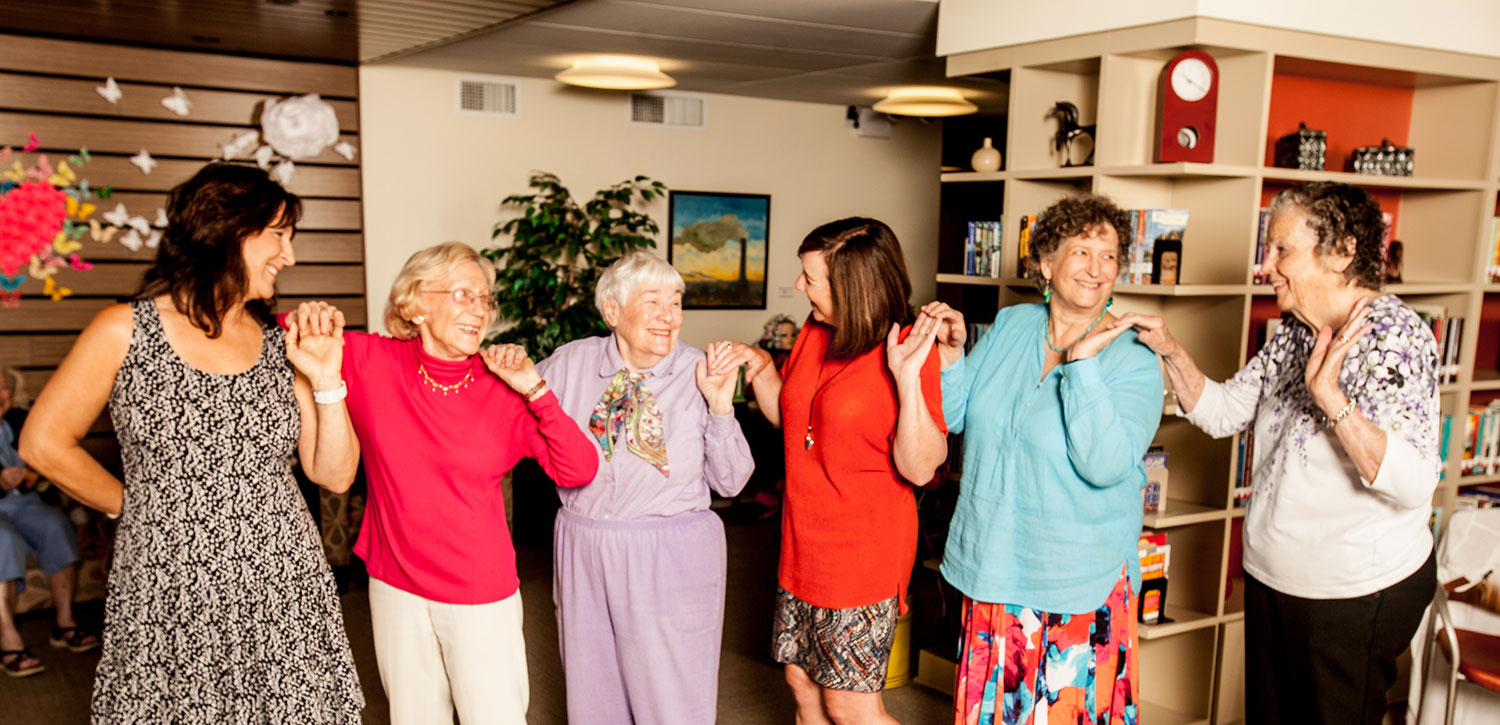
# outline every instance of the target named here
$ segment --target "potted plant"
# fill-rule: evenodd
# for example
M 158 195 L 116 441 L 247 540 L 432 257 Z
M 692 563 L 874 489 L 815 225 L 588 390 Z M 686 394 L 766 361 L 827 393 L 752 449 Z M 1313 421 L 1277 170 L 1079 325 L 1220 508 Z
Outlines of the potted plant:
M 519 216 L 497 224 L 491 238 L 510 235 L 510 245 L 485 249 L 482 254 L 497 264 L 497 323 L 511 324 L 488 341 L 521 344 L 537 361 L 549 355 L 557 347 L 572 340 L 609 333 L 594 303 L 595 286 L 604 269 L 631 250 L 655 247 L 654 235 L 660 231 L 657 222 L 636 207 L 666 194 L 665 184 L 640 175 L 595 192 L 592 198 L 580 204 L 554 174 L 538 171 L 527 182 L 535 193 L 507 196 L 501 206 L 518 208 Z
M 596 192 L 592 198 L 580 204 L 554 174 L 539 171 L 528 179 L 533 193 L 507 196 L 501 208 L 515 208 L 520 215 L 496 225 L 491 239 L 509 235 L 511 244 L 482 250 L 482 254 L 496 263 L 497 322 L 507 326 L 487 341 L 521 344 L 535 360 L 542 360 L 566 342 L 610 332 L 594 304 L 595 287 L 601 274 L 611 263 L 633 250 L 654 247 L 659 225 L 637 207 L 663 196 L 667 189 L 663 183 L 639 175 Z M 553 484 L 538 465 L 525 458 L 512 471 L 513 541 L 540 548 L 551 546 L 551 521 L 560 502 Z

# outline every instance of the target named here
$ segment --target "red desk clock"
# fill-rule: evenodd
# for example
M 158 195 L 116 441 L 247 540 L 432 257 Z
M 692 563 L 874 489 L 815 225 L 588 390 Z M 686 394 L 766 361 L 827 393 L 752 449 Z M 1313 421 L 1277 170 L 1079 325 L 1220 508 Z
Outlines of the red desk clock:
M 1158 108 L 1155 152 L 1156 162 L 1193 162 L 1212 163 L 1214 154 L 1215 130 L 1219 80 L 1217 64 L 1209 54 L 1198 50 L 1186 50 L 1175 56 L 1163 69 L 1158 85 Z

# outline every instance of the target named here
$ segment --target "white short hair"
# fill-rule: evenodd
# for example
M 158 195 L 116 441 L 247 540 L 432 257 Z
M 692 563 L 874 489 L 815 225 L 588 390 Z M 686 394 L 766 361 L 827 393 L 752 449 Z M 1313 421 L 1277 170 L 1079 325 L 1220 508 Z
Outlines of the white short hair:
M 650 284 L 673 284 L 680 290 L 685 290 L 685 283 L 679 272 L 663 258 L 645 251 L 633 251 L 618 260 L 607 269 L 597 283 L 595 293 L 595 304 L 602 314 L 605 300 L 613 299 L 621 306 L 627 305 L 628 297 L 641 287 Z

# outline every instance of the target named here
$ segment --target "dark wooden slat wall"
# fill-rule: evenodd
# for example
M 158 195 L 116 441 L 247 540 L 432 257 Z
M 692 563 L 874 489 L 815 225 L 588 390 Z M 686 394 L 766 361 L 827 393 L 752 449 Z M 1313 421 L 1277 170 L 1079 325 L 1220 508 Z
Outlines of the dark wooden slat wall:
M 317 92 L 335 108 L 343 140 L 359 148 L 357 68 L 345 65 L 271 60 L 121 46 L 0 34 L 0 144 L 20 148 L 33 130 L 53 165 L 87 145 L 94 159 L 78 172 L 96 188 L 108 185 L 115 189 L 111 199 L 96 199 L 95 219 L 123 202 L 131 214 L 153 221 L 168 192 L 220 153 L 219 145 L 252 128 L 265 100 Z M 290 189 L 304 198 L 304 216 L 293 242 L 299 263 L 278 277 L 279 311 L 311 299 L 329 300 L 344 310 L 351 327 L 366 327 L 359 156 L 349 161 L 329 150 L 316 158 L 298 162 Z M 44 294 L 42 281 L 27 280 L 20 308 L 0 308 L 0 364 L 19 368 L 33 397 L 40 392 L 81 331 L 100 310 L 131 294 L 156 254 L 154 249 L 131 250 L 115 242 L 96 242 L 85 233 L 79 254 L 95 266 L 87 272 L 63 270 L 55 280 L 73 294 L 55 303 Z M 83 444 L 107 466 L 118 467 L 119 451 L 106 414 L 97 421 Z M 194 104 L 190 116 L 178 117 L 159 103 L 176 85 L 182 87 Z M 116 79 L 125 97 L 113 105 L 93 91 L 110 74 Z M 160 162 L 151 175 L 143 174 L 127 160 L 144 147 Z M 29 168 L 37 154 L 17 153 L 16 158 Z

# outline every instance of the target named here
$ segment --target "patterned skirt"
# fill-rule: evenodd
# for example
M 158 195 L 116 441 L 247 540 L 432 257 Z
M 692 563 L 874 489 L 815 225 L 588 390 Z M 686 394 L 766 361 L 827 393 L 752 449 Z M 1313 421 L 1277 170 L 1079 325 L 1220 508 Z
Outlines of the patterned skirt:
M 978 602 L 965 597 L 962 604 L 963 631 L 956 673 L 955 725 L 1046 725 L 1050 723 L 1088 723 L 1092 725 L 1136 725 L 1137 721 L 1137 628 L 1131 584 L 1123 569 L 1104 605 L 1088 614 L 1054 614 L 1015 605 Z
M 809 604 L 778 586 L 776 616 L 773 626 L 773 658 L 776 662 L 800 666 L 813 681 L 824 688 L 857 692 L 880 692 L 885 687 L 888 664 L 899 615 L 896 596 L 872 605 L 841 609 L 822 608 Z

